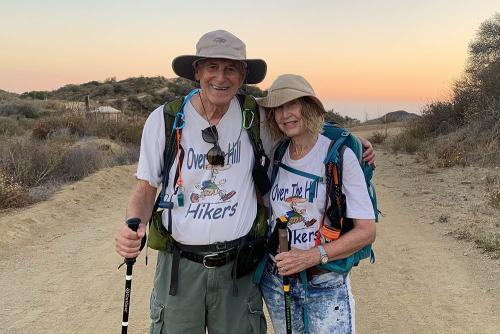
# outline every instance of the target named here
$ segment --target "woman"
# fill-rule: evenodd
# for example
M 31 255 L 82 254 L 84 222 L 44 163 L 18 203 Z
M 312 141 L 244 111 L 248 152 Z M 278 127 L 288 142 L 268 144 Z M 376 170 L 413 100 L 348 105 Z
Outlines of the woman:
M 291 250 L 277 254 L 267 265 L 261 280 L 261 287 L 276 333 L 285 333 L 285 314 L 283 296 L 282 275 L 290 276 L 292 325 L 293 333 L 302 333 L 307 330 L 311 333 L 355 333 L 354 312 L 354 301 L 352 297 L 348 274 L 343 274 L 327 271 L 317 267 L 322 261 L 330 261 L 347 257 L 375 240 L 375 226 L 373 209 L 367 190 L 364 177 L 354 152 L 348 148 L 343 153 L 342 179 L 343 183 L 342 191 L 346 197 L 346 217 L 353 220 L 353 228 L 336 240 L 328 243 L 323 243 L 320 228 L 325 212 L 326 188 L 325 183 L 320 183 L 312 203 L 309 199 L 310 179 L 291 171 L 296 170 L 319 176 L 324 175 L 324 167 L 323 160 L 327 153 L 331 140 L 321 134 L 325 110 L 309 83 L 302 76 L 287 74 L 278 77 L 273 83 L 269 90 L 268 96 L 258 100 L 258 104 L 267 111 L 268 123 L 271 134 L 276 138 L 290 137 L 290 143 L 281 161 L 285 165 L 292 168 L 280 168 L 270 193 L 270 204 L 274 217 L 288 216 L 288 231 Z M 299 273 L 306 270 L 307 283 L 301 281 Z

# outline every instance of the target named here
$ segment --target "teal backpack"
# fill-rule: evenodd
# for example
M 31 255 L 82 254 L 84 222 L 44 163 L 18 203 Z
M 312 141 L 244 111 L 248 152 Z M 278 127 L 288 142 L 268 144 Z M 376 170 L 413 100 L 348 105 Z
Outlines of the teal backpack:
M 329 218 L 331 226 L 323 225 L 321 232 L 327 241 L 334 240 L 354 227 L 351 219 L 345 217 L 346 207 L 346 201 L 342 191 L 342 159 L 345 148 L 350 148 L 357 157 L 364 175 L 369 195 L 374 211 L 376 223 L 378 220 L 379 211 L 377 205 L 376 193 L 372 182 L 373 170 L 372 166 L 363 161 L 362 156 L 363 149 L 360 140 L 346 129 L 328 122 L 324 124 L 322 134 L 331 140 L 327 155 L 323 162 L 325 166 L 325 176 L 319 176 L 304 172 L 285 165 L 281 162 L 290 142 L 289 138 L 282 140 L 277 146 L 274 155 L 274 160 L 271 177 L 271 184 L 274 184 L 279 168 L 283 168 L 290 172 L 312 179 L 310 196 L 316 194 L 314 190 L 321 181 L 327 185 L 327 199 L 325 215 Z M 375 255 L 370 244 L 346 258 L 318 265 L 323 269 L 340 273 L 347 273 L 363 259 L 370 258 L 371 263 L 375 263 Z M 254 283 L 259 283 L 263 271 L 267 262 L 266 256 L 257 267 L 254 279 Z M 268 231 L 268 235 L 271 240 L 272 231 Z M 269 216 L 270 224 L 272 217 L 272 211 Z

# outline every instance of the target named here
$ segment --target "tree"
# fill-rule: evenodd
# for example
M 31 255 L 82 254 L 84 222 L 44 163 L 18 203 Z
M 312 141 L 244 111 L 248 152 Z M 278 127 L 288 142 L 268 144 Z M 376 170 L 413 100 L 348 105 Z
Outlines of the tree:
M 496 13 L 493 17 L 483 22 L 480 26 L 475 38 L 469 45 L 469 57 L 466 72 L 466 77 L 464 80 L 469 82 L 465 86 L 469 85 L 476 98 L 476 101 L 481 109 L 486 107 L 491 104 L 500 102 L 500 13 Z M 463 95 L 464 84 L 462 83 L 461 87 Z

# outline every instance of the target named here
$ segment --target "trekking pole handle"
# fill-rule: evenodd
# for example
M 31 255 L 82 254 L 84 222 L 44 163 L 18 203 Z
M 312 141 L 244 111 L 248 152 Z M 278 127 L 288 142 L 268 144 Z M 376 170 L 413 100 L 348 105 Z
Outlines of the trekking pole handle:
M 141 224 L 141 219 L 136 217 L 132 218 L 130 218 L 126 220 L 126 223 L 129 228 L 133 231 L 136 232 L 138 229 L 140 222 Z M 131 261 L 135 262 L 135 258 L 127 258 L 126 257 L 125 262 L 129 262 Z M 141 251 L 144 246 L 144 242 L 145 240 L 144 237 L 142 241 L 141 239 Z
M 285 252 L 289 251 L 288 240 L 288 231 L 287 226 L 288 220 L 286 216 L 282 216 L 277 218 L 277 223 L 279 242 L 279 252 Z
M 128 227 L 132 230 L 136 232 L 138 229 L 140 222 L 141 224 L 141 219 L 136 217 L 132 218 L 130 218 L 126 220 L 126 223 Z

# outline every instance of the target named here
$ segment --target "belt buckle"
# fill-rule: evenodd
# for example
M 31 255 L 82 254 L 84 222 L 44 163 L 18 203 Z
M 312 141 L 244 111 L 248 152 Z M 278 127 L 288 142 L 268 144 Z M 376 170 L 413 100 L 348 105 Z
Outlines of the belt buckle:
M 202 263 L 206 269 L 213 269 L 217 267 L 215 266 L 211 266 L 207 265 L 206 260 L 211 258 L 216 257 L 220 254 L 218 253 L 212 253 L 204 256 L 203 259 Z

